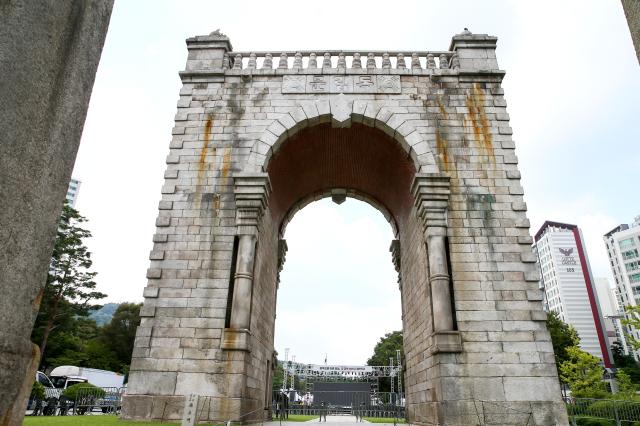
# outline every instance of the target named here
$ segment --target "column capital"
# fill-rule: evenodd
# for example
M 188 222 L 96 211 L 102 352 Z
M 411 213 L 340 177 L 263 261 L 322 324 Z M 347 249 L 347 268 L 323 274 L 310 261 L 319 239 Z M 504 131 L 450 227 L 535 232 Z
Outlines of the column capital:
M 286 254 L 288 250 L 288 247 L 287 243 L 285 239 L 280 239 L 278 242 L 278 273 L 282 270 L 284 263 L 286 259 Z
M 446 215 L 450 193 L 450 177 L 439 174 L 425 173 L 420 173 L 415 176 L 412 186 L 412 194 L 414 197 L 418 216 L 422 221 L 424 230 L 426 231 L 431 228 L 446 228 L 447 224 L 447 219 Z
M 402 288 L 401 263 L 401 248 L 399 239 L 394 239 L 391 243 L 389 251 L 390 251 L 392 257 L 392 261 L 395 269 L 398 274 L 398 283 L 401 290 Z
M 271 191 L 271 187 L 268 174 L 264 173 L 239 173 L 234 175 L 234 194 L 236 206 L 236 224 L 238 234 L 256 234 L 260 219 L 263 215 L 268 203 L 268 198 Z
M 288 250 L 288 246 L 285 239 L 279 239 L 278 244 L 278 267 L 277 271 L 276 287 L 279 288 L 280 278 L 280 272 L 282 271 L 286 258 L 286 254 Z

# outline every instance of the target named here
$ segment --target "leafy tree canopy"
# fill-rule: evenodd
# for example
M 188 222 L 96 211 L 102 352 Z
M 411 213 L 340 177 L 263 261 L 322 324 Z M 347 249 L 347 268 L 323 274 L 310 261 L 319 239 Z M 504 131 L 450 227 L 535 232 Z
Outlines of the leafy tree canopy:
M 621 322 L 625 325 L 629 326 L 636 329 L 640 329 L 640 305 L 631 306 L 627 305 L 625 308 L 625 318 Z M 625 333 L 625 337 L 634 350 L 640 349 L 640 340 L 636 339 L 633 335 Z
M 577 347 L 580 342 L 578 335 L 574 327 L 563 322 L 555 312 L 551 312 L 547 314 L 547 325 L 551 338 L 557 366 L 558 367 L 569 358 L 566 349 L 570 347 Z
M 389 358 L 393 358 L 395 365 L 397 357 L 396 351 L 401 350 L 401 360 L 404 356 L 403 351 L 403 331 L 395 331 L 390 333 L 385 334 L 376 345 L 374 348 L 373 355 L 367 360 L 367 365 L 374 365 L 378 366 L 385 365 L 389 365 Z
M 390 361 L 391 357 L 395 366 L 397 363 L 397 350 L 400 350 L 402 366 L 405 366 L 403 346 L 403 331 L 395 331 L 385 334 L 374 347 L 373 354 L 367 361 L 367 365 L 376 366 L 382 366 L 389 365 Z M 389 378 L 381 378 L 379 381 L 379 391 L 384 392 L 389 392 L 391 389 L 391 382 Z M 404 389 L 404 379 L 402 383 Z
M 118 307 L 113 316 L 111 322 L 104 326 L 102 333 L 102 339 L 104 344 L 109 346 L 114 353 L 121 364 L 127 366 L 130 364 L 137 326 L 140 324 L 140 315 L 141 304 L 131 303 L 121 303 Z
M 92 306 L 89 302 L 106 297 L 103 293 L 96 291 L 95 272 L 88 272 L 92 264 L 91 255 L 84 243 L 85 239 L 91 236 L 90 232 L 80 226 L 87 220 L 69 205 L 65 205 L 59 220 L 57 234 L 46 283 L 32 338 L 38 337 L 37 341 L 40 345 L 42 363 L 46 360 L 46 349 L 50 335 L 59 328 L 69 327 L 76 317 L 85 317 L 97 306 Z
M 596 357 L 582 350 L 576 346 L 572 346 L 565 349 L 567 358 L 559 366 L 561 380 L 568 384 L 574 397 L 585 398 L 603 398 L 609 396 L 603 378 L 604 369 L 600 366 L 600 360 Z

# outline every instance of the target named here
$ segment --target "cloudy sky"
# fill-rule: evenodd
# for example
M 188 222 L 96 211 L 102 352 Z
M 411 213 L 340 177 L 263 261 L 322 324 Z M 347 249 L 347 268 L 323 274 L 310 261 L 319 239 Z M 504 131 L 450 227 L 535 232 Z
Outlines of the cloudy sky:
M 229 36 L 236 50 L 381 49 L 447 50 L 451 36 L 468 26 L 471 31 L 499 36 L 497 59 L 507 73 L 504 84 L 533 232 L 547 219 L 578 224 L 583 229 L 594 275 L 610 277 L 601 235 L 620 223 L 630 222 L 640 211 L 637 186 L 640 181 L 640 71 L 619 0 L 518 2 L 514 1 L 318 1 L 259 1 L 225 2 L 203 1 L 116 0 L 73 176 L 83 181 L 76 207 L 88 218 L 93 237 L 89 243 L 101 290 L 109 294 L 109 302 L 141 300 L 163 174 L 180 84 L 178 73 L 186 62 L 185 38 L 208 33 L 219 28 Z M 388 250 L 392 234 L 382 215 L 367 205 L 350 199 L 340 207 L 326 201 L 308 206 L 290 222 L 286 237 L 290 247 L 279 293 L 276 349 L 282 354 L 286 346 L 303 362 L 322 362 L 326 353 L 331 363 L 364 363 L 380 335 L 400 328 L 399 294 Z

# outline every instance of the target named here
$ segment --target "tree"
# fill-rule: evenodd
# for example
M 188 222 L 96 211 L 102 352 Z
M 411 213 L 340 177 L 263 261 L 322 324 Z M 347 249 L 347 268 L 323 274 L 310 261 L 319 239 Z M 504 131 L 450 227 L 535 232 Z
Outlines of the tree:
M 547 319 L 546 323 L 551 337 L 558 372 L 560 373 L 560 365 L 568 359 L 567 348 L 572 347 L 577 347 L 580 342 L 577 332 L 574 327 L 565 323 L 561 320 L 556 312 L 549 312 L 547 315 Z
M 622 323 L 627 326 L 635 329 L 640 331 L 640 305 L 632 306 L 628 305 L 624 307 L 626 315 L 624 319 L 621 320 Z M 625 333 L 625 337 L 634 350 L 640 350 L 640 340 L 636 339 L 632 334 Z
M 602 398 L 608 395 L 603 377 L 604 370 L 600 365 L 600 360 L 596 357 L 582 350 L 576 346 L 566 347 L 565 351 L 567 358 L 560 365 L 560 376 L 562 381 L 568 384 L 572 392 L 572 396 L 586 398 Z
M 632 381 L 630 375 L 626 373 L 623 369 L 617 371 L 616 375 L 616 379 L 618 386 L 618 394 L 616 394 L 616 399 L 633 400 L 638 398 L 636 393 L 640 387 Z
M 640 366 L 633 356 L 629 354 L 625 354 L 622 345 L 618 341 L 614 341 L 611 347 L 614 363 L 618 370 L 619 371 L 624 371 L 630 378 L 632 382 L 637 384 L 640 383 Z
M 109 347 L 115 354 L 120 365 L 118 371 L 128 372 L 128 366 L 130 366 L 135 337 L 136 330 L 140 323 L 140 315 L 141 304 L 129 303 L 121 303 L 118 307 L 109 323 L 103 327 L 101 339 L 104 345 Z
M 278 361 L 275 366 L 273 374 L 273 380 L 272 387 L 273 391 L 277 391 L 283 388 L 284 374 L 284 369 L 281 362 L 279 361 Z
M 403 347 L 403 331 L 395 331 L 390 333 L 385 334 L 376 345 L 373 351 L 373 355 L 367 360 L 367 365 L 374 366 L 388 366 L 391 358 L 394 360 L 394 365 L 397 364 L 397 350 L 400 350 L 401 356 L 401 361 L 403 366 L 405 365 Z M 391 390 L 389 378 L 382 378 L 379 383 L 379 390 L 382 392 L 387 392 Z M 402 384 L 404 389 L 404 379 Z
M 88 271 L 92 264 L 91 255 L 84 244 L 83 240 L 91 236 L 90 232 L 79 226 L 87 220 L 70 206 L 65 204 L 59 221 L 57 234 L 46 284 L 34 330 L 34 336 L 39 336 L 41 359 L 45 360 L 45 352 L 51 333 L 59 327 L 73 321 L 77 316 L 86 317 L 90 310 L 96 307 L 88 305 L 90 301 L 97 300 L 107 296 L 95 290 L 96 284 L 93 280 L 97 273 Z

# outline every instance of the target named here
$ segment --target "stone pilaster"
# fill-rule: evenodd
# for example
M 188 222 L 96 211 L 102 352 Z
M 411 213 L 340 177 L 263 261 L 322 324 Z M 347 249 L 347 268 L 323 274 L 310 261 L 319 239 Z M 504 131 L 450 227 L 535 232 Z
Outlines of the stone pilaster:
M 238 350 L 249 351 L 251 302 L 257 237 L 260 220 L 265 211 L 270 190 L 268 175 L 261 173 L 255 174 L 239 174 L 234 177 L 234 188 L 236 207 L 236 221 L 238 240 L 238 247 L 236 267 L 234 277 L 234 284 L 233 299 L 231 311 L 230 326 L 223 331 L 222 348 L 228 350 Z
M 447 209 L 450 192 L 450 181 L 448 177 L 436 174 L 418 174 L 414 181 L 412 190 L 415 200 L 418 215 L 422 222 L 428 252 L 429 280 L 431 295 L 433 318 L 433 332 L 430 338 L 432 342 L 431 349 L 433 353 L 444 352 L 461 352 L 461 339 L 459 333 L 455 328 L 453 312 L 453 301 L 451 293 L 451 278 L 449 274 L 447 250 L 446 246 L 447 226 Z

